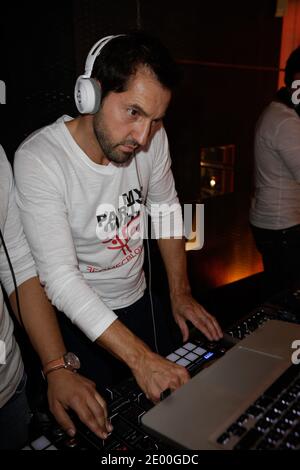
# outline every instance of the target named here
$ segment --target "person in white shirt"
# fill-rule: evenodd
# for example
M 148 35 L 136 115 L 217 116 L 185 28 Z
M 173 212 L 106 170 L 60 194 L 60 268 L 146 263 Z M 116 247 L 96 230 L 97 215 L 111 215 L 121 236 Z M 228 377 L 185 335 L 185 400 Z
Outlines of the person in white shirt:
M 94 46 L 87 59 L 86 70 L 94 75 L 92 80 L 85 74 L 82 85 L 76 91 L 77 106 L 81 113 L 77 118 L 63 116 L 54 123 L 34 133 L 21 144 L 15 155 L 15 173 L 18 192 L 17 200 L 27 236 L 35 258 L 40 278 L 52 303 L 69 318 L 62 323 L 67 339 L 85 366 L 85 374 L 100 384 L 103 377 L 109 382 L 109 375 L 116 365 L 113 359 L 103 348 L 128 366 L 142 389 L 152 401 L 158 401 L 161 393 L 167 388 L 174 390 L 187 381 L 189 376 L 184 368 L 163 358 L 152 351 L 155 342 L 151 312 L 145 291 L 146 285 L 143 270 L 143 238 L 135 236 L 140 230 L 143 203 L 150 212 L 158 234 L 159 224 L 172 215 L 176 227 L 181 219 L 181 211 L 174 186 L 167 139 L 162 121 L 170 100 L 176 70 L 168 52 L 157 40 L 140 32 L 103 39 L 98 50 Z M 182 332 L 185 341 L 188 337 L 187 319 L 212 340 L 218 340 L 222 335 L 218 322 L 192 298 L 187 277 L 184 241 L 164 232 L 159 237 L 158 243 L 167 271 L 174 317 Z M 91 90 L 93 100 L 93 107 L 83 109 L 82 103 Z M 161 215 L 154 214 L 154 204 L 165 204 Z M 161 340 L 168 341 L 167 330 Z M 156 311 L 156 321 L 160 323 L 161 318 Z
M 300 46 L 289 55 L 285 70 L 285 86 L 278 91 L 276 97 L 263 112 L 258 121 L 255 134 L 255 167 L 254 180 L 255 190 L 250 213 L 250 221 L 257 247 L 262 255 L 266 285 L 266 296 L 287 288 L 300 279 L 300 135 L 300 112 L 299 108 L 292 98 L 296 90 L 292 86 L 294 81 L 300 79 Z
M 48 388 L 48 396 L 50 408 L 59 424 L 72 436 L 76 433 L 75 426 L 65 410 L 73 409 L 84 423 L 101 438 L 106 437 L 111 430 L 110 424 L 107 420 L 106 404 L 95 388 L 95 383 L 56 364 L 55 371 L 51 365 L 53 360 L 65 354 L 66 349 L 61 336 L 54 311 L 45 294 L 36 275 L 35 265 L 25 238 L 14 196 L 14 185 L 11 168 L 2 147 L 0 146 L 0 279 L 1 283 L 0 290 L 0 449 L 18 449 L 26 443 L 30 418 L 30 411 L 26 395 L 26 375 L 19 347 L 13 333 L 13 323 L 4 299 L 2 287 L 5 289 L 12 308 L 18 319 L 24 326 L 39 356 L 47 374 Z M 17 307 L 17 295 L 8 259 L 10 260 L 18 291 L 19 309 Z

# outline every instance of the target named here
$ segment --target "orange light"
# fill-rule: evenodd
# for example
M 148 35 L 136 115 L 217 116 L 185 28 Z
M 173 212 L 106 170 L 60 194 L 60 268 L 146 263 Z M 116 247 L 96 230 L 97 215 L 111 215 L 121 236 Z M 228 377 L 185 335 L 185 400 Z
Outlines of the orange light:
M 210 182 L 211 183 L 209 183 L 211 188 L 214 188 L 216 184 L 216 180 L 215 177 L 211 177 Z

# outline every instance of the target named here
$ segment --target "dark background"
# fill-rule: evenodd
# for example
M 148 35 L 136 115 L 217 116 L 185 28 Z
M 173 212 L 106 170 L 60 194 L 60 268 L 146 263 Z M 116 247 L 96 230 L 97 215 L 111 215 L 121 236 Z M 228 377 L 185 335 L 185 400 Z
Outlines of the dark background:
M 248 225 L 248 212 L 251 193 L 253 160 L 252 147 L 254 126 L 259 114 L 272 97 L 277 88 L 282 19 L 275 17 L 276 0 L 252 0 L 248 2 L 215 0 L 211 2 L 192 0 L 177 2 L 169 0 L 65 0 L 64 1 L 11 3 L 1 4 L 0 25 L 0 79 L 5 80 L 7 88 L 7 105 L 0 105 L 0 141 L 12 162 L 14 152 L 22 140 L 34 130 L 53 121 L 63 114 L 76 115 L 73 97 L 75 79 L 83 70 L 86 56 L 92 44 L 105 35 L 122 33 L 134 28 L 142 28 L 158 36 L 165 44 L 179 63 L 183 74 L 182 82 L 175 92 L 165 123 L 169 138 L 176 186 L 182 203 L 194 201 L 200 202 L 200 147 L 235 144 L 234 192 L 205 200 L 205 244 L 201 251 L 188 253 L 188 261 L 193 289 L 197 296 L 205 298 L 212 289 L 246 278 L 246 284 L 253 280 L 256 291 L 259 287 L 259 278 L 254 274 L 261 270 L 260 257 L 255 248 Z M 154 262 L 154 278 L 158 279 L 158 271 Z

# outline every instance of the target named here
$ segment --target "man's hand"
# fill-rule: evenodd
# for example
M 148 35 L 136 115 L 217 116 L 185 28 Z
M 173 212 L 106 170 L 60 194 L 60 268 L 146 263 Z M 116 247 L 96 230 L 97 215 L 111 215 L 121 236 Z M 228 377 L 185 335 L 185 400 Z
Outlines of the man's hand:
M 174 318 L 182 333 L 183 337 L 183 341 L 187 341 L 189 334 L 187 323 L 187 319 L 198 329 L 206 335 L 209 340 L 219 340 L 223 335 L 220 327 L 215 318 L 206 311 L 190 294 L 191 290 L 189 284 L 187 273 L 187 263 L 185 249 L 185 243 L 184 239 L 173 238 L 159 239 L 158 242 L 159 248 L 167 271 L 172 307 Z
M 189 294 L 181 294 L 183 293 L 171 296 L 172 307 L 174 318 L 182 333 L 184 342 L 188 340 L 189 334 L 189 330 L 186 321 L 188 320 L 210 340 L 219 340 L 223 337 L 222 331 L 216 319 L 211 315 Z
M 167 389 L 174 391 L 189 380 L 189 374 L 185 368 L 165 359 L 147 349 L 140 357 L 140 359 L 132 371 L 138 384 L 145 393 L 148 398 L 155 403 L 159 401 L 161 393 Z
M 63 369 L 53 371 L 47 375 L 48 387 L 48 399 L 50 409 L 57 421 L 69 436 L 74 436 L 76 432 L 75 426 L 68 414 L 66 410 L 71 409 L 76 412 L 81 421 L 93 432 L 101 439 L 105 439 L 110 431 L 112 431 L 112 427 L 107 418 L 107 412 L 106 403 L 96 390 L 95 384 L 91 381 L 79 374 Z

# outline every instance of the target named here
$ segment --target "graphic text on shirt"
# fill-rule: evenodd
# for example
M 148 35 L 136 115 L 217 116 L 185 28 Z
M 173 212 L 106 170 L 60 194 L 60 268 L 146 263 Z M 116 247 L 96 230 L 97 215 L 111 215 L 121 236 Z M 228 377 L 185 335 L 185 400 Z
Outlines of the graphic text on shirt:
M 110 203 L 103 203 L 98 206 L 96 212 L 97 223 L 96 230 L 97 237 L 108 249 L 115 250 L 120 250 L 124 255 L 131 252 L 131 248 L 129 246 L 129 241 L 133 238 L 140 238 L 141 205 L 142 201 L 141 194 L 141 189 L 135 188 L 123 193 L 119 198 L 119 207 L 117 208 Z

